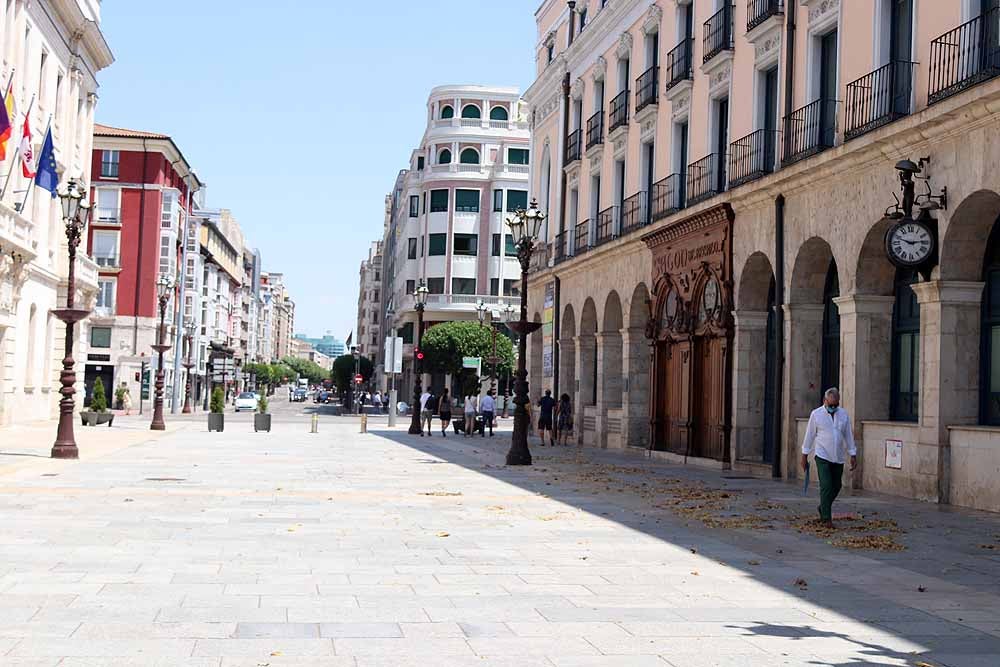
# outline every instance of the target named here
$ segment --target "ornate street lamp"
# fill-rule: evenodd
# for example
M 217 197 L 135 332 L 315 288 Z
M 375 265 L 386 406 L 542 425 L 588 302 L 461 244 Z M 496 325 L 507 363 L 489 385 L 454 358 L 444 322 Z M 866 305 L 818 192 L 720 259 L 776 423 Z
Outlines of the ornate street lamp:
M 496 366 L 498 361 L 496 345 L 497 325 L 496 321 L 499 317 L 498 313 L 492 309 L 488 309 L 484 301 L 480 299 L 477 303 L 477 311 L 480 327 L 484 326 L 488 317 L 491 330 L 492 356 L 487 360 L 490 365 L 490 392 L 492 395 L 495 391 L 495 386 Z
M 164 352 L 172 347 L 170 344 L 166 343 L 166 333 L 165 316 L 167 304 L 174 288 L 174 281 L 168 274 L 161 274 L 157 280 L 156 285 L 157 289 L 160 321 L 158 330 L 157 341 L 151 348 L 158 353 L 157 371 L 155 383 L 154 415 L 149 429 L 161 431 L 166 429 L 163 416 L 164 382 L 165 377 L 163 364 Z
M 420 398 L 422 391 L 422 358 L 423 354 L 420 350 L 423 326 L 423 314 L 428 294 L 428 290 L 422 278 L 414 293 L 415 305 L 418 317 L 418 322 L 414 345 L 414 373 L 415 377 L 414 390 L 414 400 L 412 408 L 411 423 L 407 433 L 414 435 L 422 434 L 422 426 L 420 422 Z
M 188 414 L 192 412 L 192 383 L 191 370 L 194 366 L 192 355 L 194 343 L 194 336 L 196 329 L 196 324 L 193 318 L 188 318 L 184 324 L 184 341 L 187 347 L 187 351 L 186 360 L 183 365 L 186 370 L 185 389 L 185 400 L 182 412 L 184 414 Z
M 357 377 L 360 373 L 360 352 L 358 346 L 352 346 L 351 353 L 354 359 L 354 375 L 351 379 L 350 386 L 355 405 L 353 407 L 360 414 L 362 407 L 358 398 L 361 396 L 360 385 L 357 381 Z
M 89 316 L 89 310 L 75 307 L 75 265 L 76 253 L 91 213 L 91 206 L 84 199 L 88 191 L 86 184 L 70 178 L 60 196 L 68 250 L 67 308 L 53 310 L 53 315 L 66 324 L 63 367 L 60 377 L 61 386 L 60 414 L 56 440 L 51 451 L 51 458 L 77 459 L 79 455 L 75 439 L 73 425 L 74 400 L 76 377 L 74 366 L 73 352 L 75 323 Z
M 510 330 L 510 324 L 513 319 L 514 314 L 516 309 L 509 303 L 500 309 L 501 322 Z M 508 366 L 507 381 L 505 384 L 504 400 L 503 405 L 502 418 L 506 419 L 509 415 L 509 396 L 511 389 L 510 384 L 510 369 Z
M 529 321 L 527 312 L 528 270 L 533 251 L 543 222 L 546 216 L 538 210 L 536 202 L 533 198 L 527 210 L 520 209 L 515 212 L 515 217 L 507 219 L 521 268 L 520 319 L 510 323 L 509 327 L 518 335 L 518 357 L 514 401 L 515 406 L 512 442 L 506 460 L 507 465 L 531 465 L 532 460 L 528 446 L 527 435 L 529 420 L 527 405 L 529 401 L 526 362 L 526 346 L 527 336 L 540 328 L 541 324 Z

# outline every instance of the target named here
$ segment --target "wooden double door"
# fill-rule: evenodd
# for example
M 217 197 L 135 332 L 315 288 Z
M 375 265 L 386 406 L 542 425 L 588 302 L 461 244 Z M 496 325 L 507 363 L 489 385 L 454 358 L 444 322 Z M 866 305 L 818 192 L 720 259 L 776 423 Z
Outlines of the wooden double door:
M 724 336 L 704 335 L 673 341 L 662 341 L 657 344 L 655 371 L 656 392 L 655 415 L 657 448 L 681 455 L 726 461 L 729 455 L 726 449 L 727 422 L 727 367 L 728 341 Z

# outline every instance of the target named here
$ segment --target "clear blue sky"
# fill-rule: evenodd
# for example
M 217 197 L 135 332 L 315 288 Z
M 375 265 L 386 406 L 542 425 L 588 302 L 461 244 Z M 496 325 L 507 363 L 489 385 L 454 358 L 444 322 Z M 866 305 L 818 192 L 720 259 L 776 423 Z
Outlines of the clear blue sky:
M 173 0 L 103 0 L 102 28 L 117 61 L 101 74 L 97 121 L 105 124 L 168 133 L 208 185 L 208 206 L 231 208 L 252 244 L 261 249 L 265 270 L 284 272 L 297 306 L 295 330 L 317 335 L 329 330 L 342 339 L 355 327 L 359 265 L 371 241 L 382 236 L 384 198 L 424 130 L 426 96 L 434 85 L 461 83 L 526 86 L 533 80 L 535 31 L 533 15 L 539 0 L 392 0 L 352 2 L 345 0 Z

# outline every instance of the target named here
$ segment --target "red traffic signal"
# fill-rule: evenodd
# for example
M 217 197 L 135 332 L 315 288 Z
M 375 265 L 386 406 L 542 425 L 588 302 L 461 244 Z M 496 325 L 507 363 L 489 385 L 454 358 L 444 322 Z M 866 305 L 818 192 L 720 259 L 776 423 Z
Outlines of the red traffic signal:
M 135 381 L 138 382 L 140 381 L 140 372 L 135 372 Z
M 423 360 L 424 358 L 424 354 L 419 348 L 415 348 L 414 353 L 415 351 L 415 356 L 417 360 Z

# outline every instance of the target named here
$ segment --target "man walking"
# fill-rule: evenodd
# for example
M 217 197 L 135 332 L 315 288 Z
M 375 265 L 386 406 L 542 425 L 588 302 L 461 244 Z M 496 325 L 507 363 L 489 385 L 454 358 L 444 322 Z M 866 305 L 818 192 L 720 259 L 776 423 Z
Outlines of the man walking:
M 856 447 L 852 432 L 851 420 L 845 411 L 839 408 L 840 395 L 838 389 L 830 388 L 824 393 L 824 404 L 811 413 L 802 447 L 801 467 L 808 475 L 808 455 L 814 453 L 820 487 L 820 503 L 819 508 L 820 522 L 828 528 L 833 528 L 832 515 L 832 506 L 841 489 L 845 458 L 845 449 L 850 458 L 850 471 L 856 468 Z
M 538 403 L 540 409 L 538 420 L 538 431 L 541 438 L 541 446 L 545 446 L 545 432 L 548 430 L 551 446 L 555 447 L 555 439 L 553 425 L 553 413 L 556 403 L 555 399 L 551 397 L 551 389 L 546 389 L 543 396 Z
M 427 388 L 420 397 L 420 405 L 419 407 L 420 413 L 421 436 L 424 436 L 423 427 L 426 422 L 428 425 L 428 437 L 430 434 L 430 424 L 434 413 L 429 408 L 429 401 L 431 400 L 432 394 L 430 388 Z
M 482 399 L 480 403 L 480 410 L 483 421 L 483 427 L 482 436 L 484 438 L 487 425 L 490 431 L 490 437 L 493 437 L 493 433 L 495 410 L 495 402 L 491 391 L 487 391 L 486 395 Z

